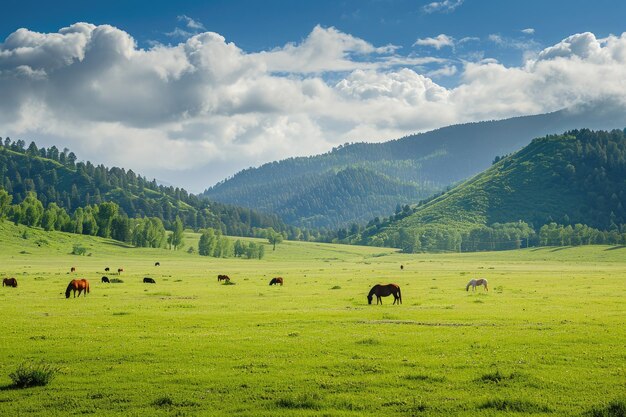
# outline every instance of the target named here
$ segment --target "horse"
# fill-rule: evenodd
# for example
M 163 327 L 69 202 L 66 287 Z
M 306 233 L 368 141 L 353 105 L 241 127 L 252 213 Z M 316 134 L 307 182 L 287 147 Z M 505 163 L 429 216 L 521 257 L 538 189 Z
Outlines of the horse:
M 143 283 L 149 283 L 154 284 L 156 283 L 154 279 L 149 277 L 144 277 L 143 279 Z
M 125 270 L 122 268 L 118 268 L 117 272 L 119 276 L 121 273 L 122 272 Z
M 401 264 L 400 267 L 401 271 L 402 270 L 404 269 L 404 265 Z
M 230 282 L 230 278 L 226 275 L 219 275 L 218 274 L 217 279 L 218 282 L 223 281 Z
M 155 262 L 155 266 L 160 266 L 160 262 Z
M 101 278 L 101 282 L 104 283 L 110 283 L 110 281 L 108 277 L 104 276 Z
M 70 271 L 71 273 L 76 272 L 76 268 L 75 267 L 71 267 Z
M 377 303 L 382 305 L 382 301 L 381 297 L 385 297 L 390 295 L 394 295 L 394 300 L 393 304 L 402 304 L 402 300 L 400 288 L 397 284 L 388 284 L 386 285 L 378 284 L 373 286 L 369 293 L 367 297 L 368 301 L 368 304 L 372 304 L 372 299 L 375 294 L 377 298 Z
M 488 292 L 488 283 L 487 279 L 483 278 L 478 278 L 480 279 L 471 279 L 468 283 L 466 287 L 466 292 L 467 290 L 468 292 L 471 285 L 473 291 L 475 291 L 476 287 L 482 285 L 484 286 L 484 290 Z
M 281 277 L 274 277 L 276 278 L 272 278 L 269 284 L 270 286 L 272 285 L 276 285 L 280 284 L 282 287 L 283 283 L 283 278 Z
M 3 287 L 5 286 L 12 287 L 16 288 L 18 285 L 16 278 L 4 278 L 3 281 Z
M 110 268 L 109 267 L 105 267 L 104 271 L 107 272 L 111 271 L 110 270 Z
M 84 295 L 86 298 L 86 294 L 90 292 L 89 287 L 89 282 L 85 279 L 77 279 L 70 281 L 65 293 L 66 298 L 70 298 L 70 292 L 73 291 L 75 299 L 76 295 L 77 290 L 79 298 L 81 294 L 84 290 Z

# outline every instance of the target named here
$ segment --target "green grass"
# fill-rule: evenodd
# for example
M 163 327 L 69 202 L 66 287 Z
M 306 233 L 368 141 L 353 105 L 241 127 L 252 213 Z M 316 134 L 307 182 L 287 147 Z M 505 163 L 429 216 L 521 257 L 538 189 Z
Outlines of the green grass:
M 129 248 L 115 241 L 27 229 L 0 221 L 0 277 L 13 276 L 20 282 L 17 288 L 0 288 L 3 318 L 0 322 L 0 415 L 59 416 L 84 414 L 124 416 L 165 415 L 304 416 L 416 415 L 423 416 L 551 416 L 620 415 L 626 383 L 625 318 L 626 308 L 626 248 L 596 247 L 548 248 L 492 253 L 424 255 L 405 255 L 387 249 L 284 241 L 261 260 L 206 258 L 180 251 Z M 9 376 L 21 363 L 45 363 L 59 371 L 47 386 L 14 390 Z M 366 294 L 373 284 L 395 282 L 402 287 L 403 306 L 394 306 L 388 297 L 382 306 L 367 305 Z M 73 277 L 85 277 L 91 281 L 91 292 L 85 297 L 64 299 L 66 285 Z M 465 292 L 466 282 L 475 275 L 489 278 L 491 292 Z M 91 256 L 70 255 L 74 243 L 86 247 Z M 217 282 L 217 274 L 228 274 L 237 285 L 227 286 Z M 101 284 L 101 275 L 123 279 L 123 284 Z M 268 286 L 271 277 L 284 276 L 285 286 Z M 121 275 L 103 272 L 105 266 L 125 269 Z M 197 235 L 188 234 L 184 248 L 196 244 Z M 155 277 L 157 284 L 142 284 L 143 276 Z

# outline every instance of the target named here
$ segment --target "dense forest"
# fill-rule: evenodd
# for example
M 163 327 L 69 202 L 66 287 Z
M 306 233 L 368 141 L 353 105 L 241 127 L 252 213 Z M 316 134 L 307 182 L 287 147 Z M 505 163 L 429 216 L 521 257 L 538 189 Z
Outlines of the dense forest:
M 272 228 L 296 239 L 300 234 L 300 230 L 287 226 L 275 215 L 263 214 L 249 208 L 243 208 L 221 203 L 212 202 L 189 193 L 181 188 L 160 185 L 154 180 L 150 181 L 130 170 L 115 167 L 111 168 L 86 162 L 77 161 L 76 155 L 67 149 L 60 151 L 55 146 L 40 149 L 33 141 L 27 148 L 22 140 L 12 141 L 8 138 L 0 141 L 0 186 L 10 196 L 13 205 L 20 205 L 30 194 L 46 208 L 53 204 L 55 209 L 63 210 L 70 217 L 92 210 L 106 202 L 115 203 L 119 209 L 120 216 L 124 218 L 157 218 L 169 230 L 178 217 L 184 226 L 195 230 L 209 228 L 220 230 L 224 234 L 239 236 L 253 236 L 257 229 Z
M 387 218 L 371 220 L 365 228 L 348 234 L 342 241 L 363 244 L 398 247 L 408 252 L 424 250 L 449 250 L 460 251 L 504 249 L 537 245 L 605 243 L 626 244 L 626 138 L 623 130 L 597 131 L 582 129 L 536 139 L 522 150 L 504 158 L 496 158 L 492 167 L 455 188 L 412 207 L 407 206 Z
M 623 127 L 626 123 L 625 115 L 604 113 L 588 108 L 577 112 L 563 111 L 547 114 L 451 126 L 383 143 L 356 143 L 340 146 L 325 154 L 308 157 L 291 158 L 244 170 L 205 191 L 203 195 L 217 201 L 255 208 L 268 213 L 276 213 L 286 222 L 294 225 L 338 228 L 349 227 L 351 223 L 388 215 L 398 203 L 402 205 L 418 201 L 487 169 L 496 156 L 514 152 L 529 144 L 532 138 L 582 127 L 606 128 Z M 348 187 L 342 180 L 348 176 L 352 178 Z

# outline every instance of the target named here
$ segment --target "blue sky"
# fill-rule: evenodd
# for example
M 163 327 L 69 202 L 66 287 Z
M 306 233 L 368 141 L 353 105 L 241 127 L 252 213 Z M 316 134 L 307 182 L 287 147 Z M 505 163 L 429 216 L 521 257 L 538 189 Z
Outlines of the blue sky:
M 424 1 L 392 0 L 348 1 L 166 1 L 46 2 L 4 0 L 0 20 L 0 135 L 70 148 L 87 160 L 131 168 L 152 177 L 199 191 L 245 167 L 292 156 L 324 152 L 340 143 L 356 141 L 380 141 L 455 123 L 540 113 L 591 102 L 622 102 L 626 94 L 626 44 L 625 1 L 542 0 L 446 0 Z

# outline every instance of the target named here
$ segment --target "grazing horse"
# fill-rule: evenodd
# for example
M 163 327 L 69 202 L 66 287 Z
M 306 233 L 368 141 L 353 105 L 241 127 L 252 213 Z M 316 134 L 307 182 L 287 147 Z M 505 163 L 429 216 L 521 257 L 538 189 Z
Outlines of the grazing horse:
M 105 267 L 104 271 L 107 272 L 111 271 L 110 270 L 110 268 L 109 267 Z
M 226 275 L 219 275 L 218 274 L 217 279 L 218 282 L 223 281 L 230 282 L 230 278 Z
M 75 267 L 71 267 L 70 271 L 71 273 L 76 272 L 76 268 Z
M 119 276 L 121 273 L 122 272 L 125 270 L 122 268 L 118 268 L 117 272 Z
M 156 283 L 154 279 L 149 277 L 144 277 L 143 279 L 143 283 L 149 283 L 154 284 Z
M 108 277 L 104 276 L 101 278 L 101 282 L 104 283 L 110 283 L 110 281 Z
M 18 285 L 16 278 L 4 278 L 3 281 L 3 288 L 5 285 L 7 286 L 16 288 Z
M 156 266 L 160 266 L 160 262 L 156 262 L 155 265 Z
M 488 291 L 488 283 L 487 279 L 483 278 L 478 278 L 480 279 L 471 279 L 468 283 L 466 287 L 466 291 L 469 291 L 470 286 L 471 286 L 473 291 L 475 291 L 476 287 L 479 286 L 483 285 L 485 291 Z
M 283 283 L 283 278 L 281 277 L 274 277 L 276 278 L 272 278 L 269 284 L 270 286 L 272 285 L 276 285 L 280 284 L 282 287 Z
M 372 299 L 375 294 L 377 298 L 377 303 L 382 305 L 382 301 L 381 297 L 385 297 L 390 295 L 394 295 L 394 300 L 393 304 L 402 304 L 402 300 L 400 288 L 397 284 L 388 284 L 386 285 L 378 284 L 373 286 L 369 293 L 367 297 L 368 301 L 368 304 L 372 304 Z
M 70 292 L 73 291 L 75 299 L 76 295 L 77 290 L 79 298 L 81 294 L 84 290 L 84 295 L 86 298 L 86 294 L 90 292 L 89 287 L 89 282 L 85 279 L 77 279 L 70 281 L 65 293 L 67 299 L 70 297 Z
M 404 265 L 401 264 L 400 267 L 401 271 L 402 270 L 404 269 Z

